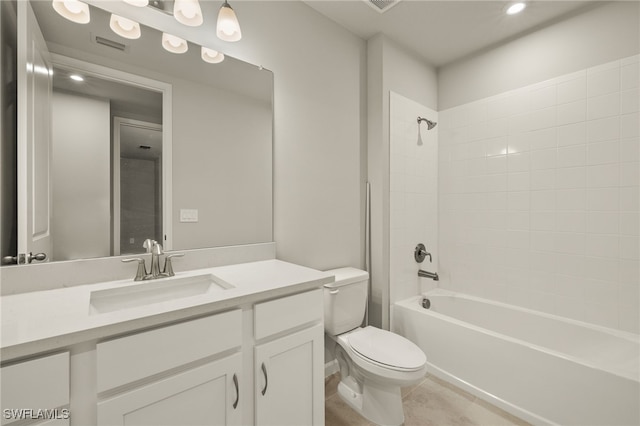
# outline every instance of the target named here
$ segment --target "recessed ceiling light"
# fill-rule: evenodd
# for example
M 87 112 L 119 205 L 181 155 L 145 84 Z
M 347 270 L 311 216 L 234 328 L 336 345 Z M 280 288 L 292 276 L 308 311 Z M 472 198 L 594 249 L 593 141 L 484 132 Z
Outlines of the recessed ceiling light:
M 70 74 L 70 78 L 75 81 L 80 82 L 84 81 L 84 78 L 81 76 L 76 74 L 72 74 L 71 76 Z
M 512 4 L 507 8 L 506 13 L 509 15 L 514 15 L 519 13 L 523 11 L 526 7 L 526 3 L 522 2 L 517 2 Z

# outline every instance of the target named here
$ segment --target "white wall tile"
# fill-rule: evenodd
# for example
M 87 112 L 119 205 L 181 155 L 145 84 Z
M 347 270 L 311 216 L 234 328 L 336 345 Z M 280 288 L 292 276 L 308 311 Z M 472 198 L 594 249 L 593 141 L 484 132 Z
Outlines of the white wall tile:
M 556 190 L 556 206 L 557 210 L 568 210 L 572 211 L 579 210 L 584 210 L 585 206 L 585 200 L 586 194 L 584 189 L 570 189 L 566 190 Z
M 580 233 L 585 232 L 586 222 L 586 212 L 582 210 L 576 211 L 556 211 L 556 225 L 555 230 L 561 230 L 567 232 L 573 232 Z
M 581 166 L 585 164 L 586 158 L 586 145 L 575 145 L 571 146 L 558 148 L 557 157 L 557 165 L 559 168 L 564 167 L 572 167 Z
M 637 138 L 621 139 L 620 142 L 620 162 L 624 162 L 633 161 L 635 162 L 640 160 L 640 139 L 636 137 Z
M 608 257 L 617 258 L 619 255 L 619 251 L 620 237 L 617 235 L 591 234 L 587 234 L 586 237 L 585 253 L 587 256 L 602 257 Z
M 451 288 L 526 306 L 544 301 L 549 312 L 635 332 L 639 331 L 640 301 L 628 302 L 631 298 L 638 299 L 640 284 L 640 208 L 639 55 L 605 64 L 453 109 L 441 123 L 441 146 L 464 143 L 458 150 L 440 154 L 439 176 L 442 271 L 451 281 Z M 456 137 L 452 130 L 462 130 L 466 135 Z
M 541 190 L 554 189 L 556 185 L 556 169 L 534 170 L 532 166 L 532 170 L 530 176 L 530 189 L 533 191 L 537 190 Z
M 586 184 L 586 167 L 572 167 L 570 168 L 565 168 L 557 169 L 556 174 L 556 189 L 572 189 L 585 188 Z
M 615 211 L 619 209 L 619 203 L 620 197 L 618 188 L 602 188 L 598 189 L 587 189 L 587 210 L 592 211 L 596 210 L 599 211 Z
M 637 113 L 621 115 L 620 120 L 620 138 L 637 138 L 639 136 L 639 117 Z
M 619 212 L 619 231 L 620 235 L 637 236 L 639 235 L 640 225 L 640 216 L 638 212 Z
M 588 137 L 587 142 L 596 142 L 613 140 L 619 138 L 620 132 L 620 121 L 619 116 L 610 117 L 587 122 L 587 133 Z
M 611 164 L 592 166 L 587 167 L 587 186 L 590 188 L 598 188 L 617 187 L 619 184 L 619 165 L 617 164 Z
M 617 163 L 619 162 L 619 140 L 613 140 L 611 141 L 590 143 L 587 148 L 587 164 L 590 165 Z
M 607 94 L 587 99 L 587 119 L 592 120 L 616 115 L 620 113 L 620 93 L 618 92 Z
M 561 126 L 558 127 L 558 131 L 557 146 L 560 147 L 564 146 L 580 144 L 584 144 L 586 140 L 586 126 L 584 122 L 575 123 Z
M 532 211 L 547 211 L 556 209 L 556 196 L 555 191 L 551 190 L 543 190 L 539 191 L 531 191 L 530 195 L 531 199 L 531 203 L 530 206 Z
M 555 169 L 557 166 L 557 158 L 558 154 L 557 149 L 548 149 L 532 151 L 530 154 L 531 162 L 531 170 L 551 169 Z
M 618 66 L 605 70 L 599 72 L 589 73 L 587 77 L 587 96 L 592 97 L 606 94 L 619 91 L 620 87 L 620 72 Z
M 639 162 L 633 163 L 620 163 L 620 186 L 638 186 L 640 183 L 640 171 Z
M 572 102 L 580 100 L 586 98 L 586 89 L 587 89 L 585 76 L 581 76 L 558 84 L 557 87 L 557 104 L 563 104 Z
M 498 156 L 488 156 L 486 159 L 486 173 L 490 174 L 501 173 L 506 173 L 507 169 L 507 155 L 500 155 Z
M 616 211 L 607 212 L 597 211 L 590 211 L 587 215 L 587 225 L 586 229 L 587 233 L 596 234 L 618 234 L 619 230 L 619 222 L 620 224 L 619 213 Z
M 504 137 L 493 138 L 486 140 L 485 144 L 486 154 L 488 156 L 492 156 L 503 155 L 507 154 L 508 139 L 505 135 Z
M 638 211 L 640 208 L 638 189 L 638 187 L 621 187 L 619 190 L 619 195 L 620 205 L 619 207 L 621 211 Z
M 527 142 L 530 150 L 554 148 L 557 146 L 557 127 L 552 127 L 550 128 L 544 129 L 528 132 L 522 135 L 523 140 Z
M 559 105 L 557 107 L 557 125 L 563 125 L 575 123 L 580 122 L 585 120 L 586 116 L 587 105 L 585 100 L 581 100 L 577 101 Z
M 636 87 L 635 89 L 627 90 L 620 93 L 620 113 L 623 114 L 638 112 L 640 108 L 639 107 L 640 102 L 639 98 L 640 96 L 639 91 Z
M 528 152 L 521 152 L 523 153 L 511 154 L 507 155 L 508 171 L 510 172 L 517 172 L 528 171 L 530 168 L 530 156 Z
M 621 79 L 621 84 L 620 86 L 621 90 L 625 90 L 638 87 L 640 79 L 639 74 L 639 66 L 637 62 L 633 64 L 625 65 L 621 67 L 620 71 Z

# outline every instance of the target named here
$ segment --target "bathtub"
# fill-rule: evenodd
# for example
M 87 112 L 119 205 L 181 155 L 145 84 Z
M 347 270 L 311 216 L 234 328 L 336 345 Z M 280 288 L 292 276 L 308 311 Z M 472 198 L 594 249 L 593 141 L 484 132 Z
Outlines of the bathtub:
M 533 424 L 588 425 L 640 425 L 639 336 L 472 296 L 437 289 L 396 303 L 393 307 L 393 331 L 406 337 L 423 349 L 427 356 L 429 372 Z M 421 303 L 424 297 L 428 298 L 431 306 L 426 310 Z

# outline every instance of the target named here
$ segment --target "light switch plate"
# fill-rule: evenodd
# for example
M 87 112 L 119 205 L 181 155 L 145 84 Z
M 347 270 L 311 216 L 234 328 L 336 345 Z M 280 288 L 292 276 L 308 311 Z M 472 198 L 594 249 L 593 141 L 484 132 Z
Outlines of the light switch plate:
M 198 210 L 196 209 L 181 209 L 180 212 L 180 222 L 198 222 Z

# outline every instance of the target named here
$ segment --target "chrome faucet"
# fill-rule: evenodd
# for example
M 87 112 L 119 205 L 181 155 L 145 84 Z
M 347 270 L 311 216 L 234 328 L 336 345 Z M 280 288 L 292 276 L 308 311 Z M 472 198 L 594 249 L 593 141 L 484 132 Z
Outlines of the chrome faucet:
M 421 268 L 418 272 L 418 276 L 421 277 L 430 278 L 434 280 L 435 281 L 439 281 L 439 277 L 437 273 L 434 273 L 422 270 Z
M 137 258 L 132 258 L 122 259 L 122 262 L 138 262 L 138 267 L 134 281 L 150 280 L 154 279 L 174 276 L 175 274 L 173 270 L 171 259 L 175 257 L 179 257 L 184 256 L 184 253 L 177 253 L 165 255 L 164 268 L 160 271 L 160 256 L 164 254 L 162 247 L 156 240 L 146 239 L 142 246 L 146 249 L 147 253 L 151 253 L 151 271 L 147 272 L 145 260 L 143 257 Z
M 163 254 L 162 247 L 157 241 L 153 240 L 151 247 L 151 279 L 158 278 L 165 275 L 160 271 L 159 261 L 161 255 Z

